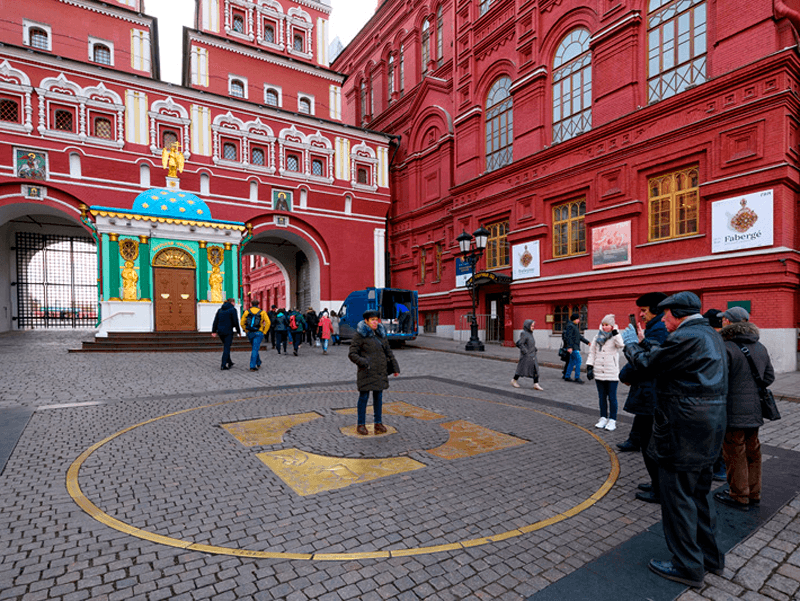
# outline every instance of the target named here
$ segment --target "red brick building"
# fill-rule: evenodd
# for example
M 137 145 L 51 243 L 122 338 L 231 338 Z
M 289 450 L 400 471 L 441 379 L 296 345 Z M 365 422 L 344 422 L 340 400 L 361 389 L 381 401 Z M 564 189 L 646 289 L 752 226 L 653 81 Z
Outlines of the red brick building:
M 591 334 L 607 312 L 624 324 L 637 296 L 652 289 L 670 293 L 690 288 L 701 297 L 704 308 L 748 307 L 779 372 L 796 369 L 800 311 L 798 243 L 798 97 L 800 65 L 796 35 L 789 21 L 773 12 L 773 0 L 593 0 L 587 3 L 568 0 L 386 0 L 332 66 L 348 75 L 343 90 L 345 120 L 402 137 L 391 166 L 392 204 L 389 235 L 392 286 L 418 289 L 427 330 L 456 339 L 467 338 L 470 297 L 459 273 L 457 235 L 485 226 L 490 232 L 487 252 L 477 267 L 478 315 L 484 338 L 509 343 L 525 318 L 536 319 L 535 334 L 539 347 L 557 348 L 564 316 L 578 310 Z
M 385 277 L 385 227 L 390 202 L 388 184 L 389 136 L 344 124 L 340 93 L 345 77 L 327 67 L 327 3 L 314 0 L 196 0 L 196 27 L 184 29 L 183 86 L 160 82 L 156 19 L 147 16 L 143 0 L 32 0 L 4 3 L 4 25 L 0 33 L 0 328 L 99 326 L 100 331 L 207 330 L 221 298 L 232 297 L 244 302 L 240 266 L 248 254 L 267 258 L 278 265 L 283 280 L 280 292 L 287 305 L 323 307 L 340 304 L 352 289 L 382 284 Z M 183 154 L 176 177 L 167 177 L 162 153 L 177 142 Z M 180 314 L 180 324 L 167 321 Z

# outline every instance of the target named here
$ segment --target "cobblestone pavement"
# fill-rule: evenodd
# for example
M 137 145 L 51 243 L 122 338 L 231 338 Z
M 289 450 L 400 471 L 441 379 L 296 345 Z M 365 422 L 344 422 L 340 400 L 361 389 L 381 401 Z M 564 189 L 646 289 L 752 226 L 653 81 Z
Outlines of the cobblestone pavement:
M 509 387 L 516 350 L 490 346 L 482 356 L 461 355 L 459 344 L 426 337 L 396 352 L 402 372 L 385 395 L 385 403 L 402 402 L 438 415 L 428 421 L 389 413 L 383 420 L 398 433 L 366 439 L 341 435 L 354 418 L 339 411 L 355 406 L 354 367 L 347 359 L 347 346 L 331 347 L 329 356 L 303 345 L 299 358 L 262 350 L 264 365 L 258 373 L 247 370 L 249 353 L 233 353 L 234 369 L 220 372 L 217 353 L 69 354 L 90 332 L 37 331 L 0 334 L 0 411 L 28 410 L 32 414 L 0 478 L 0 600 L 210 599 L 299 600 L 527 599 L 660 522 L 659 507 L 632 501 L 637 484 L 646 478 L 639 455 L 611 452 L 627 435 L 631 419 L 622 413 L 615 433 L 593 429 L 597 416 L 595 387 L 562 382 L 556 369 L 543 367 L 540 393 L 525 379 L 521 390 Z M 800 586 L 800 497 L 796 496 L 728 554 L 724 576 L 707 575 L 705 588 L 681 593 L 681 601 L 739 599 L 797 599 Z M 454 422 L 470 424 L 521 442 L 499 449 L 456 458 L 435 451 L 449 438 L 444 426 Z M 343 460 L 316 472 L 315 481 L 330 476 L 347 486 L 302 496 L 266 465 L 268 457 L 280 457 L 289 469 L 302 469 L 306 459 L 319 456 Z M 280 441 L 245 446 L 220 425 L 309 413 L 319 417 L 288 429 Z M 800 452 L 800 403 L 779 401 L 783 419 L 761 428 L 762 445 Z M 422 467 L 367 481 L 353 475 L 347 461 L 368 458 L 384 461 L 402 457 Z M 781 379 L 785 397 L 791 397 L 797 376 L 789 374 Z M 542 351 L 543 364 L 556 358 Z

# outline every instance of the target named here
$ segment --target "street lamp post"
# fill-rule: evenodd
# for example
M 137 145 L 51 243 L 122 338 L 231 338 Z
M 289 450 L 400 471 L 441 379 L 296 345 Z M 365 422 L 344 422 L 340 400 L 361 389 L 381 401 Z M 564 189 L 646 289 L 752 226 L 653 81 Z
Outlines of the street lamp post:
M 470 286 L 469 286 L 472 302 L 471 327 L 471 334 L 470 339 L 466 345 L 464 350 L 471 351 L 484 351 L 485 349 L 483 344 L 478 337 L 478 328 L 476 312 L 476 298 L 474 276 L 475 278 L 475 267 L 478 261 L 483 254 L 487 244 L 488 237 L 490 232 L 481 226 L 472 236 L 464 231 L 457 238 L 462 256 L 463 260 L 467 262 L 470 266 L 471 272 Z

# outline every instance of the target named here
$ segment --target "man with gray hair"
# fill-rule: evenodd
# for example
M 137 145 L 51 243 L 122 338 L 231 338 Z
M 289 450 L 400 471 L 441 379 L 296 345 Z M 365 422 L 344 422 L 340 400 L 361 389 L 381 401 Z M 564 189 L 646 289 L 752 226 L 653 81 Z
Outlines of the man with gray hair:
M 686 291 L 668 297 L 657 305 L 669 334 L 661 346 L 651 346 L 646 339 L 640 342 L 632 326 L 622 332 L 626 357 L 638 376 L 655 378 L 657 394 L 652 435 L 647 450 L 658 465 L 658 491 L 661 498 L 662 520 L 667 547 L 672 554 L 672 561 L 651 560 L 648 568 L 659 576 L 694 587 L 702 587 L 706 570 L 720 575 L 724 567 L 724 556 L 716 540 L 715 529 L 716 515 L 710 496 L 713 463 L 720 453 L 726 425 L 726 402 L 728 375 L 725 348 L 722 339 L 701 314 L 701 301 L 694 293 Z

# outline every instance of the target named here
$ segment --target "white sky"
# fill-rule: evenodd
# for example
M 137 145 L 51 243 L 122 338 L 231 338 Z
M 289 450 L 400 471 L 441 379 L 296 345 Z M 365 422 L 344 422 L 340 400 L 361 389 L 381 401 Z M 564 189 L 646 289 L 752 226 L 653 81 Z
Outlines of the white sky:
M 161 76 L 164 81 L 180 84 L 181 78 L 182 26 L 194 27 L 194 0 L 145 0 L 146 13 L 158 18 L 160 49 Z M 378 0 L 331 0 L 332 10 L 329 23 L 329 42 L 338 36 L 345 47 L 349 42 L 374 13 Z

